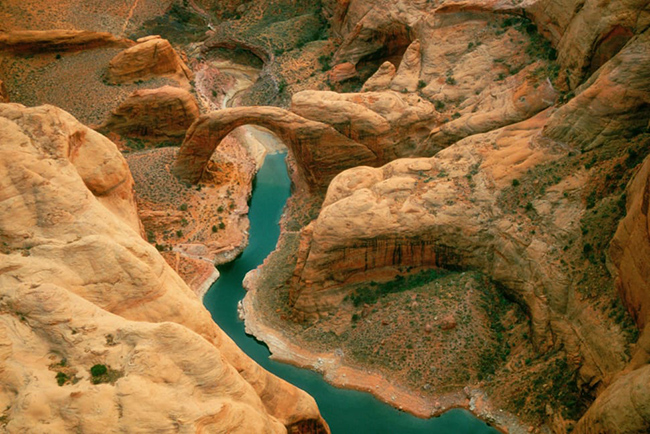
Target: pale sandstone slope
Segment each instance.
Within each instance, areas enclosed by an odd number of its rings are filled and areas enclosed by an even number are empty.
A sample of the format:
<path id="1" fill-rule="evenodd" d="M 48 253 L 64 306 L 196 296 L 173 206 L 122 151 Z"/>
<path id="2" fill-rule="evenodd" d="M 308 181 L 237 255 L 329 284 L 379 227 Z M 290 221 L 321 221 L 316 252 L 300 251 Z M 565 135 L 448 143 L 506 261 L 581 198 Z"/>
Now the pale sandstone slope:
<path id="1" fill-rule="evenodd" d="M 152 246 L 142 240 L 132 190 L 132 180 L 124 160 L 112 142 L 83 126 L 65 112 L 50 106 L 29 109 L 17 104 L 0 104 L 0 217 L 1 256 L 0 263 L 0 334 L 2 341 L 1 397 L 5 427 L 13 432 L 46 429 L 51 432 L 69 432 L 79 429 L 85 432 L 155 432 L 174 429 L 183 432 L 283 432 L 294 428 L 309 432 L 329 432 L 311 397 L 262 369 L 249 358 L 215 325 L 208 312 Z M 95 364 L 105 364 L 125 375 L 112 384 L 91 385 L 88 369 Z M 55 376 L 62 358 L 79 382 L 58 386 Z"/>

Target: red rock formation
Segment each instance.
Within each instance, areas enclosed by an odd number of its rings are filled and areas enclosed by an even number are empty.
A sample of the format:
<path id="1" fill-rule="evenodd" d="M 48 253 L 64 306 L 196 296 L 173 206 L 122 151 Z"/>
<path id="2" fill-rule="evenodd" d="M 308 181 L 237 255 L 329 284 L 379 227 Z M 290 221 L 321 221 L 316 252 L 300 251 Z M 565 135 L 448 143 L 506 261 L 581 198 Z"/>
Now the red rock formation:
<path id="1" fill-rule="evenodd" d="M 377 158 L 368 148 L 345 137 L 329 125 L 309 120 L 283 109 L 272 107 L 240 107 L 221 110 L 202 116 L 191 126 L 184 141 L 173 169 L 174 173 L 182 179 L 192 183 L 199 181 L 212 154 L 223 138 L 237 127 L 249 124 L 262 126 L 276 133 L 292 152 L 297 161 L 302 175 L 309 186 L 316 189 L 323 189 L 336 174 L 346 168 L 361 164 L 377 165 Z"/>
<path id="2" fill-rule="evenodd" d="M 552 40 L 558 51 L 558 61 L 566 73 L 571 88 L 575 88 L 621 49 L 633 36 L 645 30 L 650 22 L 650 15 L 647 11 L 647 0 L 627 0 L 612 2 L 604 2 L 596 0 L 579 1 L 575 0 L 537 0 L 527 5 L 526 11 L 537 24 L 539 29 Z"/>
<path id="3" fill-rule="evenodd" d="M 101 128 L 126 135 L 146 138 L 150 140 L 166 140 L 172 138 L 183 138 L 190 125 L 199 117 L 199 109 L 195 97 L 184 89 L 168 86 L 155 89 L 144 89 L 135 91 L 112 112 L 110 117 Z"/>
<path id="4" fill-rule="evenodd" d="M 113 83 L 124 83 L 148 78 L 152 76 L 170 76 L 185 84 L 192 79 L 192 74 L 180 57 L 172 47 L 168 41 L 157 36 L 149 36 L 138 40 L 138 44 L 123 51 L 117 55 L 110 61 L 108 71 L 108 80 Z"/>
<path id="5" fill-rule="evenodd" d="M 545 134 L 554 139 L 587 150 L 597 148 L 617 135 L 635 131 L 642 131 L 647 127 L 650 116 L 650 56 L 647 51 L 650 44 L 650 31 L 646 31 L 636 37 L 620 52 L 578 89 L 576 97 L 560 108 L 546 127 Z"/>
<path id="6" fill-rule="evenodd" d="M 610 254 L 613 267 L 617 276 L 616 282 L 621 297 L 640 329 L 647 335 L 646 329 L 650 321 L 650 269 L 648 260 L 650 256 L 650 221 L 648 212 L 650 199 L 650 158 L 647 158 L 644 164 L 629 185 L 627 191 L 627 215 L 620 223 L 610 247 Z M 636 366 L 650 362 L 650 345 L 646 345 L 649 339 L 642 336 L 639 343 L 638 355 L 632 363 Z"/>
<path id="7" fill-rule="evenodd" d="M 356 76 L 357 72 L 354 64 L 348 62 L 344 62 L 333 67 L 328 73 L 328 77 L 330 81 L 335 83 L 344 81 L 351 78 Z"/>
<path id="8" fill-rule="evenodd" d="M 31 53 L 65 51 L 75 51 L 103 47 L 129 47 L 134 43 L 127 39 L 117 37 L 109 33 L 103 32 L 95 32 L 83 30 L 49 30 L 45 31 L 27 30 L 25 31 L 16 31 L 5 33 L 0 33 L 0 50 L 7 50 L 16 53 Z"/>
<path id="9" fill-rule="evenodd" d="M 647 387 L 650 382 L 650 364 L 621 377 L 608 388 L 596 399 L 576 426 L 573 432 L 577 434 L 612 434 L 645 433 L 650 432 L 650 394 Z"/>

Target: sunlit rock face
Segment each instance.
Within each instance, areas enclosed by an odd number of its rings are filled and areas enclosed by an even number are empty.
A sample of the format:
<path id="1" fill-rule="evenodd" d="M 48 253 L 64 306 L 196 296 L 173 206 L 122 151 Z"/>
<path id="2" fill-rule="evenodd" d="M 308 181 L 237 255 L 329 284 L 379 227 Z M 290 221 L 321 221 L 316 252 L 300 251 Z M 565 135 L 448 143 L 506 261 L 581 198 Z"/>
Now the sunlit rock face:
<path id="1" fill-rule="evenodd" d="M 0 301 L 0 398 L 5 428 L 12 433 L 41 429 L 51 432 L 122 432 L 136 429 L 154 432 L 172 430 L 283 433 L 292 427 L 311 427 L 301 432 L 329 432 L 312 397 L 263 370 L 249 358 L 218 328 L 198 299 L 151 245 L 142 239 L 133 192 L 133 182 L 125 161 L 112 142 L 77 122 L 72 116 L 52 106 L 29 108 L 16 104 L 1 104 L 0 109 Z M 106 372 L 90 371 L 94 365 L 106 366 Z"/>

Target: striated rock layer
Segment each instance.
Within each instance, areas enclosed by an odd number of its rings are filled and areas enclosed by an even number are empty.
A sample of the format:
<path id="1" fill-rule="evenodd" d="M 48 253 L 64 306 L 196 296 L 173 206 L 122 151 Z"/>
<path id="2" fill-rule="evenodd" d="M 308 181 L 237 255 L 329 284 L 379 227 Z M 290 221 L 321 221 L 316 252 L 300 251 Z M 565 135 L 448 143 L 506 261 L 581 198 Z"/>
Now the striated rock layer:
<path id="1" fill-rule="evenodd" d="M 197 298 L 154 249 L 140 237 L 131 177 L 125 162 L 112 142 L 83 126 L 66 113 L 49 105 L 30 109 L 16 104 L 0 104 L 0 244 L 0 402 L 3 408 L 2 423 L 9 432 L 44 430 L 49 432 L 198 431 L 283 433 L 289 431 L 327 433 L 328 429 L 311 397 L 257 366 L 218 328 Z M 96 364 L 108 366 L 107 374 L 94 377 L 88 370 Z"/>

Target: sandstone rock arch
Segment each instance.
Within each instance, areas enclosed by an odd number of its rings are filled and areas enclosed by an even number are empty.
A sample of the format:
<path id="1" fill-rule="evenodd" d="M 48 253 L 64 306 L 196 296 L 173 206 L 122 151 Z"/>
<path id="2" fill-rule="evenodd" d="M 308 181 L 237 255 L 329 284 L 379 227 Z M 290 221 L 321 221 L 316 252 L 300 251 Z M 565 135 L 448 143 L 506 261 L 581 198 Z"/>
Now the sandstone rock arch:
<path id="1" fill-rule="evenodd" d="M 306 119 L 289 111 L 274 107 L 239 107 L 220 110 L 202 116 L 191 126 L 181 147 L 172 172 L 183 180 L 192 183 L 198 183 L 212 154 L 224 138 L 237 127 L 251 124 L 267 128 L 276 134 L 287 146 L 297 161 L 300 173 L 312 190 L 324 190 L 335 175 L 346 168 L 361 165 L 379 165 L 379 159 L 369 148 L 348 138 L 327 124 Z"/>

